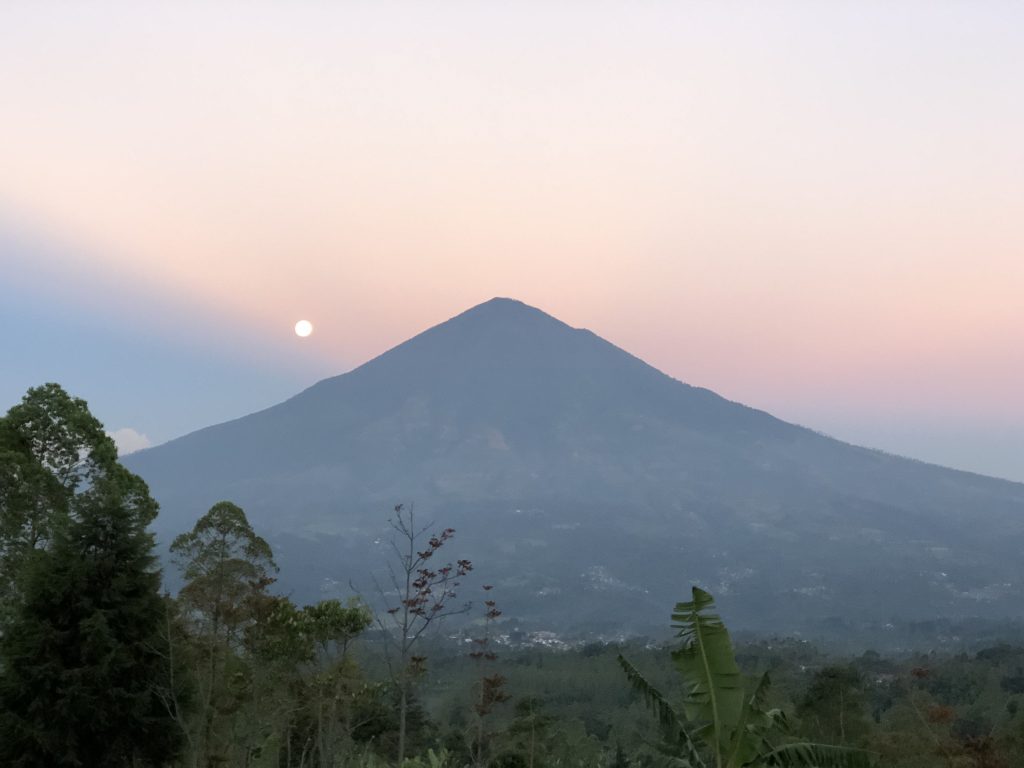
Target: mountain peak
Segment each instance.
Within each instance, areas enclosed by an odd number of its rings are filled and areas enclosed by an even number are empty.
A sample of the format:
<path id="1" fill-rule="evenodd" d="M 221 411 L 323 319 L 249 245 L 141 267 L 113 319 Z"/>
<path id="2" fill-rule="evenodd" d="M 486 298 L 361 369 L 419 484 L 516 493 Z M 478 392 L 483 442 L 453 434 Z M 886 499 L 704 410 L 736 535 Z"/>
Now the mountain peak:
<path id="1" fill-rule="evenodd" d="M 461 324 L 466 322 L 503 324 L 528 323 L 542 321 L 564 328 L 570 327 L 551 315 L 537 308 L 516 299 L 504 297 L 495 297 L 470 308 L 452 318 L 449 322 L 455 321 Z"/>
<path id="2" fill-rule="evenodd" d="M 503 308 L 517 308 L 521 310 L 527 310 L 540 311 L 516 298 L 496 296 L 473 307 L 466 311 L 487 310 L 500 310 Z"/>
<path id="3" fill-rule="evenodd" d="M 623 353 L 587 331 L 575 329 L 541 310 L 511 298 L 496 297 L 474 306 L 447 320 L 427 329 L 369 362 L 366 367 L 379 368 L 387 364 L 410 366 L 422 372 L 430 370 L 444 374 L 465 372 L 466 367 L 521 366 L 533 368 L 545 360 L 555 363 L 569 355 L 600 346 L 617 356 Z"/>

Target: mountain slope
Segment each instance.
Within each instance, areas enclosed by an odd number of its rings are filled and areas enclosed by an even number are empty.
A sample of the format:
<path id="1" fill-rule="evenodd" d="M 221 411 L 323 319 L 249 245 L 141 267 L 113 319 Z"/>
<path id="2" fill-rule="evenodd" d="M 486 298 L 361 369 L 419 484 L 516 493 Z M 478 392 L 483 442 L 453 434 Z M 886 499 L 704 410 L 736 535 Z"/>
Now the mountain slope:
<path id="1" fill-rule="evenodd" d="M 146 478 L 163 508 L 160 524 L 165 537 L 189 527 L 197 516 L 221 497 L 238 501 L 276 542 L 285 586 L 306 597 L 379 568 L 384 517 L 395 502 L 413 500 L 422 511 L 459 529 L 458 545 L 507 593 L 507 604 L 524 617 L 600 627 L 612 618 L 656 619 L 691 580 L 718 592 L 727 612 L 744 624 L 771 619 L 775 624 L 850 614 L 873 620 L 906 613 L 924 616 L 1011 612 L 1024 606 L 1017 594 L 1024 567 L 1015 560 L 1024 539 L 1024 486 L 915 462 L 842 443 L 674 380 L 590 332 L 576 329 L 514 300 L 494 299 L 436 326 L 345 375 L 326 379 L 280 405 L 128 457 L 127 464 Z"/>

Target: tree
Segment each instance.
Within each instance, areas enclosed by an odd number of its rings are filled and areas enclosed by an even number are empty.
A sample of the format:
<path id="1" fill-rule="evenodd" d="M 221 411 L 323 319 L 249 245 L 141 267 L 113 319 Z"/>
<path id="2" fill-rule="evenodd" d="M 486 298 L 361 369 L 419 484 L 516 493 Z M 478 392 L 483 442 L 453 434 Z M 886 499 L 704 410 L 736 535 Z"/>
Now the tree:
<path id="1" fill-rule="evenodd" d="M 223 500 L 216 504 L 198 521 L 190 532 L 179 535 L 169 548 L 186 582 L 178 597 L 191 636 L 192 652 L 196 658 L 196 720 L 191 740 L 193 766 L 207 766 L 224 760 L 231 748 L 229 722 L 231 713 L 243 704 L 244 692 L 232 672 L 243 674 L 240 657 L 246 630 L 251 624 L 276 570 L 270 545 L 253 531 L 242 508 Z"/>
<path id="2" fill-rule="evenodd" d="M 283 754 L 287 755 L 294 721 L 302 710 L 306 692 L 302 687 L 300 670 L 314 659 L 314 647 L 303 613 L 287 597 L 267 594 L 260 589 L 247 603 L 247 621 L 241 633 L 241 642 L 233 652 L 232 663 L 225 666 L 233 672 L 228 685 L 231 694 L 220 701 L 228 701 L 232 732 L 237 752 L 236 762 L 249 767 L 279 765 Z"/>
<path id="3" fill-rule="evenodd" d="M 11 619 L 0 640 L 0 764 L 26 768 L 62 766 L 132 767 L 165 765 L 178 751 L 181 737 L 159 694 L 168 673 L 163 630 L 165 616 L 151 534 L 145 530 L 158 511 L 144 482 L 117 463 L 115 447 L 81 400 L 72 400 L 55 384 L 29 391 L 21 407 L 10 410 L 3 424 L 6 446 L 18 454 L 19 468 L 6 474 L 5 513 L 21 537 L 6 538 L 18 567 L 18 595 L 11 608 Z"/>
<path id="4" fill-rule="evenodd" d="M 797 707 L 797 714 L 801 719 L 804 730 L 812 736 L 841 746 L 858 742 L 868 730 L 868 723 L 861 676 L 853 667 L 827 666 L 816 672 L 810 686 Z"/>
<path id="5" fill-rule="evenodd" d="M 413 650 L 425 632 L 450 615 L 467 612 L 469 605 L 452 608 L 451 603 L 456 597 L 460 579 L 472 570 L 471 561 L 463 559 L 433 569 L 428 563 L 455 534 L 454 528 L 447 528 L 435 535 L 430 524 L 417 528 L 414 509 L 400 504 L 394 507 L 394 514 L 389 523 L 393 531 L 391 544 L 397 563 L 389 565 L 389 575 L 392 588 L 397 600 L 378 621 L 386 640 L 388 666 L 397 689 L 399 709 L 399 731 L 396 762 L 401 766 L 405 758 L 408 717 L 413 682 L 424 671 L 425 657 L 413 655 Z"/>
<path id="6" fill-rule="evenodd" d="M 489 739 L 485 726 L 485 721 L 494 711 L 497 706 L 508 701 L 511 697 L 504 689 L 506 678 L 499 673 L 489 670 L 493 662 L 497 660 L 497 655 L 492 648 L 492 625 L 502 615 L 495 602 L 489 595 L 484 601 L 484 629 L 482 635 L 473 639 L 474 649 L 469 654 L 478 669 L 474 695 L 473 710 L 476 717 L 476 733 L 474 743 L 474 765 L 480 768 L 485 765 L 484 757 Z M 493 589 L 493 585 L 483 585 L 482 589 L 487 593 Z"/>
<path id="7" fill-rule="evenodd" d="M 509 734 L 521 742 L 522 749 L 526 752 L 526 768 L 532 768 L 536 765 L 538 749 L 545 746 L 551 726 L 555 723 L 556 719 L 544 711 L 544 704 L 542 700 L 536 697 L 528 697 L 517 700 L 514 709 L 514 718 L 509 728 Z"/>
<path id="8" fill-rule="evenodd" d="M 631 768 L 631 762 L 627 756 L 620 742 L 616 747 L 615 752 L 611 763 L 609 764 L 609 768 Z"/>
<path id="9" fill-rule="evenodd" d="M 675 758 L 687 768 L 730 768 L 779 766 L 813 768 L 857 768 L 871 764 L 868 754 L 862 751 L 805 742 L 785 743 L 779 739 L 787 729 L 782 711 L 766 709 L 769 676 L 766 672 L 749 691 L 741 675 L 729 635 L 720 618 L 708 612 L 714 605 L 712 595 L 694 586 L 691 601 L 677 604 L 672 619 L 683 644 L 671 656 L 687 690 L 681 713 L 672 707 L 664 695 L 656 689 L 620 654 L 618 659 L 630 682 L 656 716 Z"/>
<path id="10" fill-rule="evenodd" d="M 71 396 L 58 384 L 50 383 L 29 390 L 19 404 L 11 408 L 0 421 L 0 619 L 14 609 L 19 597 L 22 577 L 31 559 L 52 544 L 58 530 L 68 522 L 75 495 L 102 477 L 117 460 L 116 447 L 106 435 L 100 422 L 91 414 L 85 401 Z"/>
<path id="11" fill-rule="evenodd" d="M 367 606 L 357 599 L 351 599 L 346 606 L 338 600 L 326 600 L 302 609 L 303 629 L 315 644 L 315 665 L 310 698 L 314 727 L 316 751 L 321 768 L 334 766 L 342 741 L 351 741 L 353 726 L 353 713 L 354 697 L 360 692 L 357 686 L 359 679 L 358 671 L 349 659 L 349 645 L 373 622 L 373 615 Z"/>

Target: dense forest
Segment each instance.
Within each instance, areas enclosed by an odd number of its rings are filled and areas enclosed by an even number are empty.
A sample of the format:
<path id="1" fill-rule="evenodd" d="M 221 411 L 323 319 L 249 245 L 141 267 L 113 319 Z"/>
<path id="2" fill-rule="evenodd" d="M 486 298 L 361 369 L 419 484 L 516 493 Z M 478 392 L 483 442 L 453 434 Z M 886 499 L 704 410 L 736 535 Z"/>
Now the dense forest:
<path id="1" fill-rule="evenodd" d="M 175 596 L 165 593 L 151 525 L 159 510 L 143 481 L 120 465 L 114 444 L 83 402 L 52 383 L 31 391 L 0 420 L 0 766 L 135 766 L 319 768 L 349 766 L 542 768 L 548 766 L 789 766 L 998 767 L 1024 764 L 1024 647 L 997 644 L 973 652 L 836 655 L 797 638 L 732 641 L 709 594 L 697 588 L 665 615 L 674 635 L 669 642 L 565 642 L 538 632 L 523 633 L 502 611 L 500 590 L 487 583 L 486 564 L 446 558 L 455 530 L 422 522 L 410 506 L 391 509 L 392 549 L 371 594 L 299 606 L 275 589 L 275 555 L 238 506 L 226 500 L 198 512 L 196 524 L 169 543 L 170 564 L 183 586 Z"/>

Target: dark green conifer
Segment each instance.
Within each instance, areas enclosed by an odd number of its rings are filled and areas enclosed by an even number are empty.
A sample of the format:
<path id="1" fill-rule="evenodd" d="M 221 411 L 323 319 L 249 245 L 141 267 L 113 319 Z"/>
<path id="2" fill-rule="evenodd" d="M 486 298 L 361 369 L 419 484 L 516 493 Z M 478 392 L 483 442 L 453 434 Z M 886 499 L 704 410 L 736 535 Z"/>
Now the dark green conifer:
<path id="1" fill-rule="evenodd" d="M 0 765 L 27 768 L 53 768 L 61 766 L 122 767 L 168 765 L 176 755 L 181 733 L 164 704 L 167 687 L 166 618 L 151 536 L 145 529 L 158 510 L 144 482 L 117 463 L 112 443 L 79 458 L 89 469 L 87 482 L 68 491 L 68 516 L 53 530 L 51 543 L 26 562 L 20 576 L 20 592 L 0 641 Z M 42 465 L 56 475 L 61 469 Z"/>

